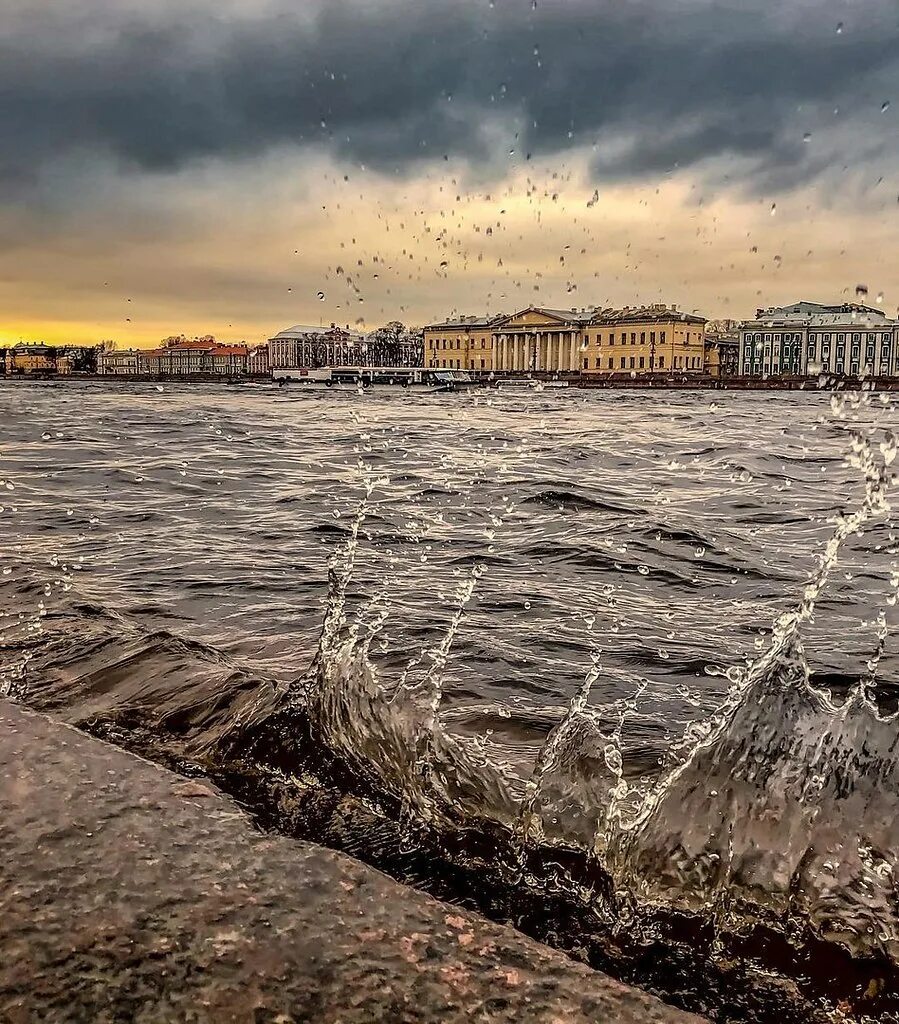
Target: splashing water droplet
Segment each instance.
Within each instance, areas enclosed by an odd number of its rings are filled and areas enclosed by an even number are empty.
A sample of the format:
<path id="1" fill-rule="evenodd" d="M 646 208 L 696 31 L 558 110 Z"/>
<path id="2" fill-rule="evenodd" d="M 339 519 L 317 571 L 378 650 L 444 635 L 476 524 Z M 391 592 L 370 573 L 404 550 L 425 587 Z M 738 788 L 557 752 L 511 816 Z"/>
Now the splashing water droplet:
<path id="1" fill-rule="evenodd" d="M 770 214 L 772 217 L 776 215 L 777 209 L 777 205 L 776 203 L 772 203 L 770 210 Z"/>
<path id="2" fill-rule="evenodd" d="M 890 101 L 886 99 L 882 104 L 880 109 L 882 113 L 886 113 L 890 108 Z"/>

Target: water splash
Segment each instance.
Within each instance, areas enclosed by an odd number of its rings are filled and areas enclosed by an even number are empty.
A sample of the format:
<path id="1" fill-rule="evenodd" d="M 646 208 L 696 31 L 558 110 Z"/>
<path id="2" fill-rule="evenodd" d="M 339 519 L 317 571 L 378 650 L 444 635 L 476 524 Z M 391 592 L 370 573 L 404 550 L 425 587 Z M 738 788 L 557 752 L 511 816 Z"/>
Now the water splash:
<path id="1" fill-rule="evenodd" d="M 581 900 L 591 900 L 609 928 L 619 930 L 664 911 L 691 914 L 713 922 L 717 932 L 738 935 L 760 923 L 791 939 L 807 930 L 860 956 L 884 955 L 899 963 L 899 908 L 894 896 L 899 878 L 899 734 L 896 717 L 881 714 L 871 698 L 887 634 L 886 615 L 878 617 L 877 642 L 865 685 L 859 684 L 842 703 L 812 684 L 801 637 L 838 562 L 844 542 L 889 512 L 890 458 L 878 459 L 869 439 L 851 430 L 849 459 L 865 481 L 860 506 L 838 518 L 797 605 L 775 621 L 770 647 L 748 670 L 727 672 L 733 684 L 722 708 L 710 720 L 695 724 L 669 753 L 666 773 L 640 793 L 624 779 L 621 738 L 627 717 L 636 713 L 641 686 L 632 699 L 614 707 L 591 706 L 591 695 L 602 677 L 601 646 L 595 642 L 588 672 L 560 721 L 545 738 L 531 777 L 523 783 L 489 757 L 483 744 L 447 733 L 439 714 L 444 669 L 482 570 L 479 566 L 460 587 L 451 621 L 438 646 L 413 658 L 397 684 L 387 685 L 369 659 L 370 642 L 385 618 L 376 618 L 364 642 L 345 622 L 346 589 L 358 541 L 358 527 L 351 536 L 343 574 L 335 574 L 314 693 L 318 722 L 327 745 L 375 774 L 378 786 L 392 791 L 413 824 L 417 818 L 440 830 L 487 821 L 505 828 L 520 873 L 528 850 L 561 845 L 596 863 L 610 880 L 613 903 L 564 872 L 561 883 Z"/>

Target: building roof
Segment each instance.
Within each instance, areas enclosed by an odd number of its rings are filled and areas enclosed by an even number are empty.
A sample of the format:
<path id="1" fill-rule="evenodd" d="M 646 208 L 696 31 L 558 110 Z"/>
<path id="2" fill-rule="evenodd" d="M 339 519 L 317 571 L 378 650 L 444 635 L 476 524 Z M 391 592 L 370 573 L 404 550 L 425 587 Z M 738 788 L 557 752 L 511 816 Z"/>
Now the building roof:
<path id="1" fill-rule="evenodd" d="M 675 321 L 701 325 L 707 322 L 706 318 L 678 310 L 675 306 L 669 306 L 662 304 L 654 304 L 650 306 L 638 307 L 625 307 L 619 310 L 609 309 L 598 311 L 594 314 L 591 322 L 595 324 L 630 324 L 668 322 Z"/>
<path id="2" fill-rule="evenodd" d="M 29 355 L 48 355 L 53 353 L 53 347 L 44 343 L 20 343 L 10 347 L 9 351 L 14 354 Z"/>
<path id="3" fill-rule="evenodd" d="M 245 357 L 249 354 L 246 346 L 238 345 L 229 346 L 223 345 L 212 348 L 210 354 L 213 356 L 241 356 Z"/>
<path id="4" fill-rule="evenodd" d="M 562 321 L 578 323 L 587 322 L 594 316 L 596 312 L 595 308 L 585 309 L 572 308 L 567 310 L 544 307 L 531 307 L 536 311 L 546 315 L 555 317 Z"/>
<path id="5" fill-rule="evenodd" d="M 497 317 L 494 322 L 507 322 L 532 312 L 540 314 L 556 320 L 561 323 L 570 323 L 581 324 L 589 322 L 596 312 L 595 308 L 573 308 L 565 310 L 547 307 L 529 306 L 510 315 Z"/>
<path id="6" fill-rule="evenodd" d="M 806 301 L 801 301 L 790 305 L 757 310 L 756 319 L 745 323 L 743 329 L 753 329 L 755 324 L 765 324 L 770 326 L 781 325 L 787 326 L 798 325 L 815 327 L 844 326 L 863 328 L 869 327 L 874 328 L 891 326 L 896 322 L 889 319 L 882 310 L 855 303 L 847 303 L 828 305 Z"/>
<path id="7" fill-rule="evenodd" d="M 350 334 L 348 328 L 342 328 L 332 323 L 329 327 L 302 325 L 295 325 L 281 331 L 270 339 L 270 341 L 281 340 L 291 340 L 299 338 L 329 334 L 333 333 Z M 358 335 L 350 335 L 355 337 Z"/>
<path id="8" fill-rule="evenodd" d="M 492 315 L 463 315 L 456 318 L 450 318 L 441 322 L 426 325 L 424 330 L 455 330 L 469 328 L 486 328 L 504 318 L 504 314 L 496 314 Z"/>
<path id="9" fill-rule="evenodd" d="M 208 353 L 214 350 L 217 346 L 211 343 L 207 343 L 189 342 L 190 343 L 181 343 L 170 346 L 164 346 L 144 352 L 146 357 L 152 357 L 163 356 L 167 354 L 188 353 L 194 352 L 198 354 Z"/>

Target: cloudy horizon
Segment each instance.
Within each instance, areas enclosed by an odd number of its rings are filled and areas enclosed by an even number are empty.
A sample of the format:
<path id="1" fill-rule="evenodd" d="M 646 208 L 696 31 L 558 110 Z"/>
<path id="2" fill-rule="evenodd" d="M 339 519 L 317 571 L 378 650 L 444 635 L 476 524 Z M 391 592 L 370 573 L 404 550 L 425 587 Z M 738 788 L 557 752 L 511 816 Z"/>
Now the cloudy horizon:
<path id="1" fill-rule="evenodd" d="M 181 331 L 256 342 L 293 323 L 341 323 L 368 329 L 393 318 L 419 324 L 455 313 L 512 312 L 532 304 L 562 307 L 668 301 L 711 317 L 750 317 L 756 307 L 805 298 L 831 302 L 852 298 L 859 283 L 895 316 L 899 278 L 891 252 L 899 221 L 899 146 L 891 88 L 899 78 L 899 14 L 892 4 L 745 0 L 738 5 L 704 0 L 425 2 L 308 2 L 298 12 L 280 0 L 138 4 L 72 0 L 62 9 L 6 0 L 0 40 L 0 123 L 10 144 L 0 156 L 3 321 L 0 339 L 149 344 Z"/>

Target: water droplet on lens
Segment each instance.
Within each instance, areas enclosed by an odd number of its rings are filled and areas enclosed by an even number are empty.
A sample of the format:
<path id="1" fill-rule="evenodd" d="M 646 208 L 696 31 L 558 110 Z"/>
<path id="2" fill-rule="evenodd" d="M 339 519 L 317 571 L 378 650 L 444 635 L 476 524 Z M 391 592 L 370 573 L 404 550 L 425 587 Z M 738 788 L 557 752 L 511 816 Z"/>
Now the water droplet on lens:
<path id="1" fill-rule="evenodd" d="M 836 28 L 836 33 L 838 34 L 842 34 L 844 27 L 844 23 L 842 22 L 838 22 Z"/>
<path id="2" fill-rule="evenodd" d="M 884 113 L 888 111 L 890 107 L 890 102 L 891 101 L 887 100 L 882 103 L 881 108 L 881 113 Z"/>
<path id="3" fill-rule="evenodd" d="M 320 291 L 317 293 L 317 297 L 320 301 L 324 301 L 325 297 L 324 291 Z"/>

